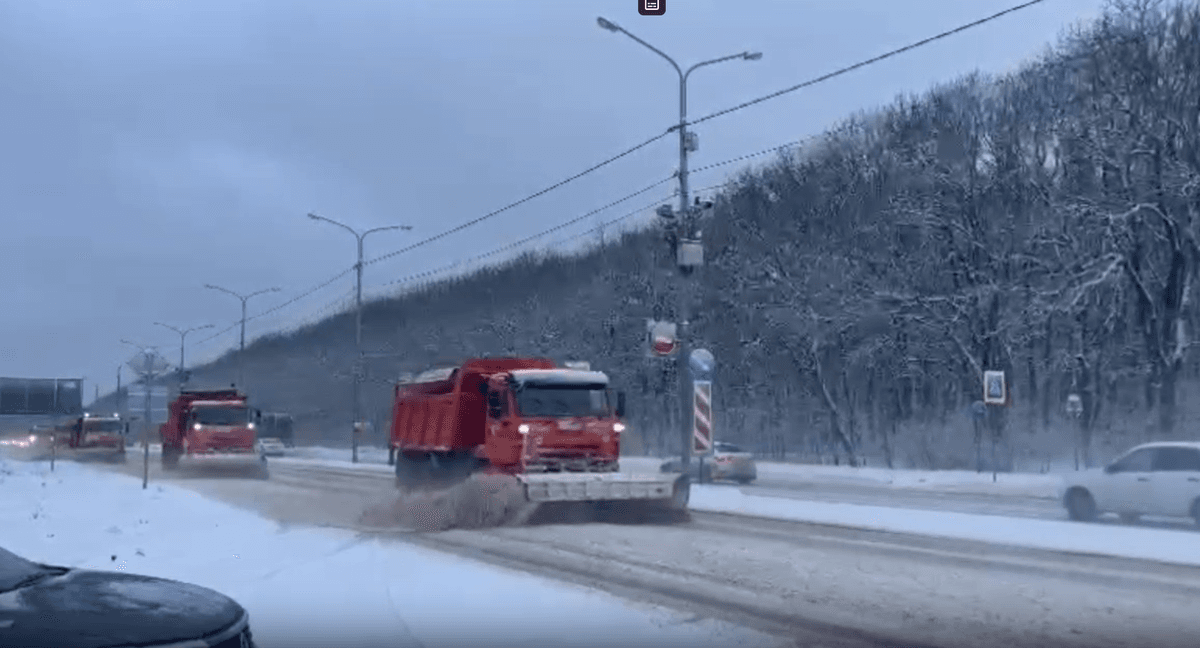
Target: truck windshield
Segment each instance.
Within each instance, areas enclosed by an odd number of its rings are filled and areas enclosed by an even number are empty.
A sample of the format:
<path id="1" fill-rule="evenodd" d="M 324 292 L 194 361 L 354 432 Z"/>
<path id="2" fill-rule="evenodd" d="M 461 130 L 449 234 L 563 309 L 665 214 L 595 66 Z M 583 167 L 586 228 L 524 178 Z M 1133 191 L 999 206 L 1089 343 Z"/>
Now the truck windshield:
<path id="1" fill-rule="evenodd" d="M 244 425 L 249 421 L 248 411 L 247 407 L 225 406 L 227 407 L 206 406 L 204 407 L 196 407 L 193 411 L 194 422 L 204 425 L 219 425 L 223 426 Z"/>
<path id="2" fill-rule="evenodd" d="M 609 413 L 609 407 L 607 391 L 602 385 L 549 385 L 527 384 L 517 393 L 517 405 L 521 415 L 533 417 L 572 417 L 605 416 Z"/>
<path id="3" fill-rule="evenodd" d="M 119 421 L 88 421 L 85 427 L 85 431 L 89 432 L 115 434 L 123 432 L 123 424 Z"/>

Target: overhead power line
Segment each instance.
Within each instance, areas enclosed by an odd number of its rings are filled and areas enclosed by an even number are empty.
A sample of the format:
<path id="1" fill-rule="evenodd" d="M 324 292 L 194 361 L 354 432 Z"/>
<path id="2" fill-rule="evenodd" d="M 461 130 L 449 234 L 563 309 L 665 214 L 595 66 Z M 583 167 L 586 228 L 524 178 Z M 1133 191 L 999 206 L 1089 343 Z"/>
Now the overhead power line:
<path id="1" fill-rule="evenodd" d="M 395 280 L 377 285 L 381 287 L 414 282 L 420 279 L 437 275 L 495 255 L 503 253 L 577 223 L 616 204 L 615 202 L 575 218 L 517 241 L 478 255 L 472 256 L 441 267 L 417 273 Z M 649 203 L 622 215 L 604 222 L 592 228 L 565 238 L 562 242 L 574 240 L 625 220 L 667 201 L 678 195 L 677 191 L 672 194 Z M 701 192 L 723 187 L 726 183 L 696 189 L 695 191 Z M 741 159 L 755 155 L 760 155 L 785 147 L 777 147 L 743 157 Z M 719 165 L 709 165 L 714 167 Z"/>
<path id="2" fill-rule="evenodd" d="M 428 244 L 470 227 L 532 200 L 561 187 L 631 154 L 669 135 L 673 131 L 666 131 L 566 179 L 508 205 L 477 218 L 398 250 L 364 262 L 364 265 L 370 265 Z"/>
<path id="3" fill-rule="evenodd" d="M 575 218 L 538 233 L 480 255 L 473 256 L 448 265 L 414 274 L 375 286 L 381 287 L 412 282 L 423 278 L 437 275 L 475 261 L 491 257 L 553 233 L 648 192 L 659 186 L 675 179 L 675 175 L 663 179 Z M 696 168 L 691 172 L 698 173 L 793 147 L 820 136 L 815 135 L 769 148 L 731 158 Z M 255 320 L 282 309 L 326 287 L 354 271 L 353 266 L 287 301 L 248 317 L 247 321 Z M 567 238 L 564 242 L 576 239 L 629 218 L 655 205 L 669 200 L 678 195 L 677 191 L 670 195 L 611 220 L 603 222 L 598 226 Z M 239 320 L 219 332 L 198 341 L 197 344 L 204 344 L 236 329 L 241 324 Z M 345 297 L 339 297 L 319 309 L 318 313 L 325 312 L 334 304 L 342 301 Z M 721 184 L 695 190 L 705 191 L 725 186 Z"/>
<path id="4" fill-rule="evenodd" d="M 997 13 L 878 56 L 863 61 L 762 97 L 719 111 L 689 122 L 689 125 L 695 125 L 766 101 L 831 79 L 923 46 L 997 19 L 1003 16 L 1030 7 L 1046 0 L 1031 0 L 1031 1 L 1009 8 Z"/>

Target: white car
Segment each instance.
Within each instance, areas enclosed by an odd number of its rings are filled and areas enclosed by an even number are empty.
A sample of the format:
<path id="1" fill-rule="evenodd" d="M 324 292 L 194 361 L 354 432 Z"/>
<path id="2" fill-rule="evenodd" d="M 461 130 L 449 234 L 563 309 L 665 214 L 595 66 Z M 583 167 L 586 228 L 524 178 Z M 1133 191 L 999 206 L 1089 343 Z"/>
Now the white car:
<path id="1" fill-rule="evenodd" d="M 1171 517 L 1192 517 L 1200 526 L 1200 442 L 1155 442 L 1136 446 L 1104 468 L 1075 473 L 1065 478 L 1059 493 L 1072 520 L 1089 521 L 1104 513 L 1117 513 L 1125 522 L 1134 522 L 1144 515 Z"/>
<path id="2" fill-rule="evenodd" d="M 272 438 L 263 438 L 258 441 L 259 454 L 269 457 L 280 457 L 284 456 L 286 450 L 285 445 L 280 439 Z"/>

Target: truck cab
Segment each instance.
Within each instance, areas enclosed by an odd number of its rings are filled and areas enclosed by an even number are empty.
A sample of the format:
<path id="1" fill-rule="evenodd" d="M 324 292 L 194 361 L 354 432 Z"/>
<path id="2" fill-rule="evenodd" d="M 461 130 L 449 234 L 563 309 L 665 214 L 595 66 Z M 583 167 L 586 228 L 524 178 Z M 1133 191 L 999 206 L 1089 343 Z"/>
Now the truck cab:
<path id="1" fill-rule="evenodd" d="M 620 419 L 624 414 L 624 393 L 613 395 L 606 373 L 588 370 L 555 368 L 551 369 L 518 369 L 490 376 L 484 389 L 487 405 L 486 444 L 490 462 L 494 465 L 520 467 L 521 472 L 614 472 L 618 470 L 620 439 L 625 426 Z"/>
<path id="2" fill-rule="evenodd" d="M 216 452 L 240 450 L 250 452 L 255 451 L 257 413 L 243 401 L 192 401 L 187 414 L 187 425 L 183 442 L 185 454 L 211 454 Z"/>
<path id="3" fill-rule="evenodd" d="M 169 469 L 177 467 L 181 461 L 215 464 L 225 463 L 249 466 L 266 476 L 265 456 L 260 456 L 257 446 L 257 427 L 262 413 L 249 406 L 247 396 L 236 389 L 216 390 L 183 390 L 170 405 L 168 421 L 160 427 L 163 445 L 163 467 Z"/>

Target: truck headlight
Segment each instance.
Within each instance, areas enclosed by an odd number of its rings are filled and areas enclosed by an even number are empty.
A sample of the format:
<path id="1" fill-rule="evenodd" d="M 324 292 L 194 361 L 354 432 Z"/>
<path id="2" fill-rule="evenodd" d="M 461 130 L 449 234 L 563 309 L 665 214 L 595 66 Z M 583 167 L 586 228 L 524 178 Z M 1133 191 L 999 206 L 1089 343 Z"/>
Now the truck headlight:
<path id="1" fill-rule="evenodd" d="M 518 432 L 522 434 L 528 434 L 530 428 L 528 424 L 520 424 L 518 427 Z"/>
<path id="2" fill-rule="evenodd" d="M 194 423 L 196 424 L 193 424 L 193 430 L 199 431 L 200 430 L 201 430 L 202 425 L 198 423 Z"/>
<path id="3" fill-rule="evenodd" d="M 613 431 L 619 433 L 624 431 L 626 427 L 623 423 L 618 422 L 613 424 Z"/>
<path id="4" fill-rule="evenodd" d="M 252 430 L 256 429 L 254 428 L 256 427 L 254 422 L 250 422 L 249 424 L 248 422 L 248 428 Z"/>

